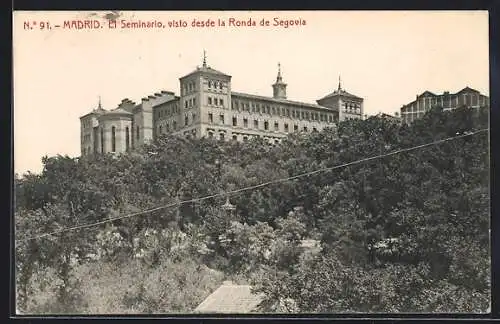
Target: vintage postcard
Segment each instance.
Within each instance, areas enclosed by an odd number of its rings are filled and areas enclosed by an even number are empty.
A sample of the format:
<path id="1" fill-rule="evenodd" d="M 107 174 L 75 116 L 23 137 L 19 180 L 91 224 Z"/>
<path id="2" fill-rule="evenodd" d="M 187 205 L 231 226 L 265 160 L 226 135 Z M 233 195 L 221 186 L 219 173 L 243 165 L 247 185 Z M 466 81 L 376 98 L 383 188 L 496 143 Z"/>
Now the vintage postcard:
<path id="1" fill-rule="evenodd" d="M 489 68 L 488 15 L 486 11 L 237 11 L 17 11 L 13 13 L 13 39 L 15 186 L 15 302 L 17 315 L 88 314 L 221 314 L 486 313 L 490 312 Z"/>

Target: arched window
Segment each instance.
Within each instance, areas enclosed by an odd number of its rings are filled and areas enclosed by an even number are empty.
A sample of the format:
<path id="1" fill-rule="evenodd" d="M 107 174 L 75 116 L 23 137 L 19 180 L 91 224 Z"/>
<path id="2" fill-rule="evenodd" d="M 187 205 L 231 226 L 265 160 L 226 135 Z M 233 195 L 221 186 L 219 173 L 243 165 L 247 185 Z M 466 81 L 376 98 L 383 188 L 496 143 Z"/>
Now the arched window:
<path id="1" fill-rule="evenodd" d="M 138 141 L 140 139 L 140 135 L 139 126 L 137 126 L 136 129 L 136 137 Z"/>
<path id="2" fill-rule="evenodd" d="M 162 133 L 162 127 L 160 124 L 158 134 L 161 135 Z"/>
<path id="3" fill-rule="evenodd" d="M 187 126 L 189 122 L 188 116 L 186 113 L 185 118 L 185 126 Z"/>
<path id="4" fill-rule="evenodd" d="M 115 126 L 112 126 L 112 133 L 111 137 L 112 145 L 112 152 L 115 152 L 116 150 L 116 130 Z"/>
<path id="5" fill-rule="evenodd" d="M 209 80 L 208 85 L 209 88 L 213 87 L 212 86 L 212 82 L 213 81 Z"/>
<path id="6" fill-rule="evenodd" d="M 101 129 L 100 135 L 101 141 L 101 153 L 104 153 L 104 143 L 105 145 L 104 136 L 104 131 L 102 127 Z"/>
<path id="7" fill-rule="evenodd" d="M 126 146 L 126 151 L 128 152 L 130 149 L 130 142 L 129 127 L 127 127 L 125 128 Z"/>

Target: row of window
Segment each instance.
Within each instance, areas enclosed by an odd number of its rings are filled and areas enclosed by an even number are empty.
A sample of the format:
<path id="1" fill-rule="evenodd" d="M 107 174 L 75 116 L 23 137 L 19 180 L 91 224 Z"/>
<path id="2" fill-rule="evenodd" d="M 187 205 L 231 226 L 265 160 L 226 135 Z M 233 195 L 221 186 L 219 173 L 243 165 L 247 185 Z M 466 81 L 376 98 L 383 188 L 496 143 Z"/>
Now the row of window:
<path id="1" fill-rule="evenodd" d="M 111 152 L 116 152 L 116 127 L 112 125 L 111 132 Z M 130 132 L 129 127 L 125 127 L 125 141 L 126 151 L 128 152 L 130 149 Z M 106 142 L 105 141 L 104 130 L 102 127 L 100 130 L 100 139 L 101 153 L 105 153 L 105 146 Z M 137 127 L 137 131 L 139 131 L 139 127 Z M 95 149 L 97 150 L 96 146 Z"/>
<path id="2" fill-rule="evenodd" d="M 176 131 L 177 129 L 177 123 L 175 120 L 172 122 L 172 126 L 171 127 L 169 122 L 168 122 L 163 125 L 159 125 L 158 128 L 158 134 L 161 134 L 170 132 L 172 129 L 172 131 Z"/>
<path id="3" fill-rule="evenodd" d="M 165 108 L 160 109 L 156 111 L 156 117 L 158 118 L 167 117 L 177 113 L 179 113 L 179 107 L 176 102 L 176 104 L 175 105 L 169 106 Z"/>
<path id="4" fill-rule="evenodd" d="M 272 115 L 289 117 L 299 119 L 319 121 L 326 122 L 334 123 L 334 116 L 330 114 L 323 113 L 306 110 L 298 109 L 293 109 L 282 107 L 271 106 L 267 104 L 264 104 L 252 102 L 253 103 L 248 102 L 233 100 L 231 109 L 233 110 L 250 112 L 257 113 L 264 113 Z"/>
<path id="5" fill-rule="evenodd" d="M 191 108 L 196 106 L 196 98 L 194 97 L 192 98 L 188 98 L 190 99 L 185 100 L 185 107 L 186 109 Z"/>
<path id="6" fill-rule="evenodd" d="M 246 142 L 251 138 L 257 137 L 257 138 L 261 136 L 259 135 L 243 135 L 242 139 L 243 139 L 244 142 Z M 225 133 L 221 132 L 220 134 L 219 132 L 219 140 L 223 141 L 224 139 L 225 141 Z M 209 133 L 208 131 L 208 137 L 213 139 L 214 137 L 214 133 L 210 131 Z M 237 141 L 238 137 L 236 134 L 233 134 L 232 136 L 232 140 Z M 274 140 L 274 144 L 278 144 L 280 141 L 279 139 L 275 138 Z"/>
<path id="7" fill-rule="evenodd" d="M 193 81 L 187 83 L 181 84 L 181 94 L 184 95 L 196 91 L 196 83 Z"/>
<path id="8" fill-rule="evenodd" d="M 344 106 L 343 111 L 343 112 L 350 113 L 362 114 L 361 113 L 361 109 L 359 108 L 345 108 Z"/>
<path id="9" fill-rule="evenodd" d="M 351 110 L 356 109 L 360 109 L 361 107 L 362 106 L 358 103 L 351 102 L 347 102 L 343 104 L 343 108 L 346 109 Z"/>
<path id="10" fill-rule="evenodd" d="M 82 122 L 82 126 L 85 130 L 86 129 L 91 127 L 91 120 L 87 120 Z"/>
<path id="11" fill-rule="evenodd" d="M 212 106 L 217 106 L 224 107 L 224 99 L 220 98 L 212 97 L 208 97 L 207 99 L 207 103 L 209 106 L 214 105 Z"/>
<path id="12" fill-rule="evenodd" d="M 225 118 L 223 114 L 219 114 L 219 124 L 225 125 Z M 259 120 L 254 119 L 256 120 L 253 120 L 253 128 L 255 129 L 259 129 Z M 263 124 L 264 130 L 270 130 L 269 122 L 264 120 Z M 275 131 L 279 131 L 280 130 L 279 123 L 280 122 L 275 121 L 273 130 Z M 243 118 L 243 127 L 248 128 L 249 126 L 249 122 L 247 118 Z M 283 129 L 285 132 L 289 132 L 290 128 L 288 123 L 284 123 L 283 125 Z M 208 113 L 208 118 L 210 123 L 214 123 L 214 117 L 212 113 Z M 232 120 L 232 126 L 238 126 L 238 121 L 237 117 L 233 117 Z M 299 126 L 295 124 L 293 129 L 294 131 L 298 131 L 299 130 Z M 308 129 L 305 125 L 302 130 L 307 131 Z M 314 131 L 318 130 L 314 127 L 313 128 L 313 132 Z"/>
<path id="13" fill-rule="evenodd" d="M 224 82 L 215 80 L 216 81 L 210 80 L 208 82 L 208 88 L 210 89 L 214 89 L 214 90 L 218 89 L 222 90 L 224 87 Z"/>

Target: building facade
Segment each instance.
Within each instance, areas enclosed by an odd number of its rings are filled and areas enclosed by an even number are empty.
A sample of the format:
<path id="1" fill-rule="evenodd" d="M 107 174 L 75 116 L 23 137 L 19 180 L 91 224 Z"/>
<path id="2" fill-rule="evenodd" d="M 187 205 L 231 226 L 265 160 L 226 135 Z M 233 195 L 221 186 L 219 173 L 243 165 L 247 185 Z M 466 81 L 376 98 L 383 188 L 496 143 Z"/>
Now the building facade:
<path id="1" fill-rule="evenodd" d="M 139 104 L 125 98 L 114 110 L 104 110 L 100 103 L 96 109 L 81 117 L 81 155 L 114 152 L 126 152 L 147 142 L 153 141 L 159 136 L 165 134 L 196 138 L 206 137 L 221 140 L 246 141 L 255 137 L 260 137 L 272 144 L 277 143 L 284 137 L 293 132 L 306 132 L 319 131 L 326 127 L 335 127 L 339 121 L 356 118 L 361 119 L 363 115 L 363 98 L 353 95 L 342 89 L 340 82 L 336 90 L 313 103 L 298 102 L 287 99 L 286 84 L 283 80 L 279 64 L 276 81 L 272 86 L 274 96 L 270 97 L 232 91 L 231 83 L 232 76 L 211 68 L 204 57 L 202 66 L 179 79 L 180 89 L 179 97 L 170 91 L 162 91 L 143 98 Z"/>
<path id="2" fill-rule="evenodd" d="M 455 109 L 461 107 L 479 108 L 480 107 L 489 107 L 489 98 L 478 91 L 468 87 L 465 88 L 456 93 L 452 94 L 445 92 L 442 94 L 435 94 L 429 91 L 426 91 L 419 95 L 417 95 L 415 100 L 408 104 L 407 104 L 400 108 L 401 113 L 400 114 L 402 122 L 406 123 L 410 123 L 417 119 L 421 118 L 429 110 L 434 107 L 441 107 L 446 111 Z"/>

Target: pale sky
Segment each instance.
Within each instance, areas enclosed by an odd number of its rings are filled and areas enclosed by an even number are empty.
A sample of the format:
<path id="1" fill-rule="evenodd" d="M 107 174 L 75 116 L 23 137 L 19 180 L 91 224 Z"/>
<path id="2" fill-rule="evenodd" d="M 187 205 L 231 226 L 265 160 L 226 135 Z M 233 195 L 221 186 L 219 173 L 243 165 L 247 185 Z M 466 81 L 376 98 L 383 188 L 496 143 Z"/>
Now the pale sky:
<path id="1" fill-rule="evenodd" d="M 281 65 L 284 81 L 288 84 L 287 99 L 311 103 L 336 89 L 340 74 L 344 90 L 364 98 L 365 111 L 368 115 L 384 112 L 391 114 L 426 90 L 438 93 L 445 91 L 456 92 L 467 85 L 489 96 L 488 15 L 486 11 L 451 11 L 391 12 L 369 11 L 221 12 L 123 12 L 119 19 L 134 20 L 157 20 L 167 24 L 169 20 L 185 19 L 188 23 L 188 28 L 137 29 L 110 29 L 84 30 L 53 29 L 49 31 L 23 28 L 25 21 L 47 21 L 53 26 L 66 20 L 97 19 L 104 24 L 103 11 L 92 17 L 90 12 L 15 12 L 13 21 L 14 79 L 14 127 L 15 173 L 42 171 L 41 157 L 60 154 L 78 157 L 80 153 L 80 117 L 96 107 L 101 95 L 103 108 L 113 110 L 124 97 L 139 103 L 141 98 L 162 90 L 179 91 L 179 78 L 201 65 L 205 48 L 208 65 L 232 76 L 232 91 L 272 96 L 271 84 L 275 81 L 278 61 Z M 231 17 L 241 20 L 252 18 L 258 23 L 263 18 L 272 21 L 269 27 L 230 27 L 202 28 L 190 27 L 193 19 L 227 19 Z M 272 25 L 273 18 L 306 20 L 306 25 L 285 28 Z"/>

